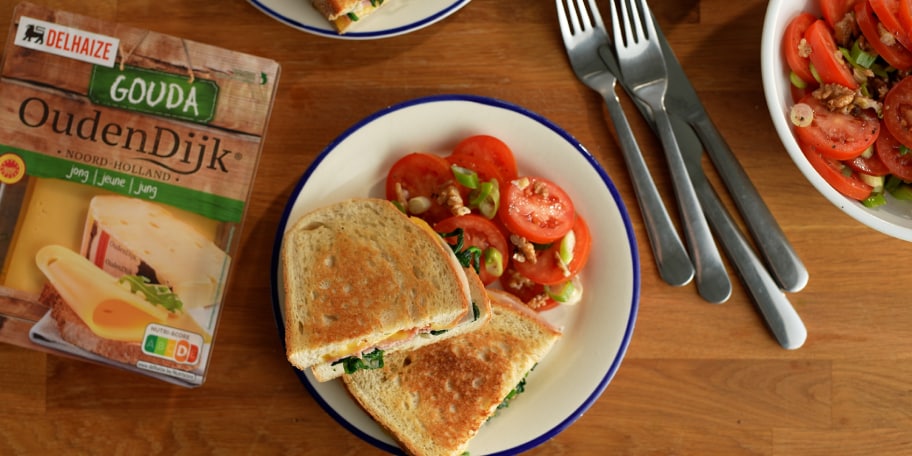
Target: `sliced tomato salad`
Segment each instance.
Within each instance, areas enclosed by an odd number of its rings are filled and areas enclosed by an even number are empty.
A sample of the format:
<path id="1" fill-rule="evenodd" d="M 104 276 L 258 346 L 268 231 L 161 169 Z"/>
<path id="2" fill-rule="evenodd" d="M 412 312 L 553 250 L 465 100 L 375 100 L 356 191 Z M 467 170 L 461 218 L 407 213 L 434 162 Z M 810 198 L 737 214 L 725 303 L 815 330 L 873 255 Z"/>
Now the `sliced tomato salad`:
<path id="1" fill-rule="evenodd" d="M 861 201 L 865 206 L 874 207 L 886 203 L 885 191 L 902 200 L 912 193 L 912 83 L 912 0 L 817 0 L 822 18 L 804 11 L 789 21 L 783 35 L 783 57 L 791 73 L 793 104 L 791 116 L 797 140 L 808 161 L 832 187 L 847 197 Z"/>
<path id="2" fill-rule="evenodd" d="M 520 175 L 511 147 L 492 135 L 474 135 L 463 139 L 445 156 L 421 152 L 407 154 L 394 163 L 387 174 L 386 196 L 409 215 L 424 219 L 464 258 L 476 267 L 485 286 L 497 286 L 515 295 L 531 308 L 541 312 L 563 304 L 573 304 L 579 301 L 582 290 L 580 275 L 590 256 L 592 237 L 587 223 L 577 211 L 569 194 L 558 184 L 544 177 Z"/>

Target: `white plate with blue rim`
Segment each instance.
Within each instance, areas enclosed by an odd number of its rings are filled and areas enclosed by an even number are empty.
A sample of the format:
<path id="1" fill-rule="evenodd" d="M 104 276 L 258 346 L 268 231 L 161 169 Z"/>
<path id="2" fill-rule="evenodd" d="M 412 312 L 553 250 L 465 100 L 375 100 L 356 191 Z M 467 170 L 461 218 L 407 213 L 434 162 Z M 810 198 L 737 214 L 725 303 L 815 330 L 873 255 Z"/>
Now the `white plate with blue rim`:
<path id="1" fill-rule="evenodd" d="M 390 0 L 374 13 L 355 24 L 343 34 L 339 34 L 325 18 L 313 8 L 310 0 L 247 0 L 253 5 L 267 15 L 287 25 L 312 34 L 333 38 L 355 40 L 377 39 L 397 36 L 418 30 L 440 21 L 449 16 L 468 4 L 470 0 Z"/>
<path id="2" fill-rule="evenodd" d="M 400 156 L 417 151 L 447 155 L 459 140 L 474 134 L 488 134 L 500 138 L 513 150 L 521 175 L 539 175 L 560 184 L 573 199 L 575 208 L 588 222 L 593 238 L 590 260 L 581 273 L 584 292 L 581 303 L 542 312 L 542 316 L 563 330 L 563 336 L 544 360 L 528 375 L 525 391 L 486 424 L 468 446 L 471 455 L 515 454 L 545 443 L 576 421 L 603 393 L 618 370 L 632 336 L 639 305 L 640 283 L 639 257 L 630 218 L 615 185 L 594 157 L 568 133 L 541 116 L 503 100 L 467 95 L 441 95 L 411 100 L 377 111 L 341 134 L 311 163 L 294 189 L 280 220 L 272 260 L 272 299 L 280 340 L 284 345 L 283 300 L 278 258 L 284 233 L 304 213 L 335 201 L 366 196 L 383 198 L 386 172 Z M 350 432 L 379 448 L 395 454 L 400 452 L 392 438 L 350 398 L 340 380 L 318 383 L 310 372 L 292 368 L 322 408 Z"/>

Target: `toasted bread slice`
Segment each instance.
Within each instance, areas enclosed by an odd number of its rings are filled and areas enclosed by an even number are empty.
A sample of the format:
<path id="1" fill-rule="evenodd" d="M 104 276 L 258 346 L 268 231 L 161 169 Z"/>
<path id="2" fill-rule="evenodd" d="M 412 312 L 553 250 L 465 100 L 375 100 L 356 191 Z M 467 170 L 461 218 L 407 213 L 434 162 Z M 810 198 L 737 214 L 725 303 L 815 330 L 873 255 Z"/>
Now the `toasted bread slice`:
<path id="1" fill-rule="evenodd" d="M 284 283 L 284 316 L 287 356 L 291 363 L 301 369 L 332 362 L 352 355 L 356 356 L 399 337 L 419 331 L 437 331 L 451 329 L 472 312 L 469 280 L 452 251 L 437 235 L 409 219 L 388 200 L 366 198 L 342 201 L 305 214 L 285 234 L 281 251 L 281 264 Z"/>
<path id="2" fill-rule="evenodd" d="M 386 0 L 312 0 L 313 7 L 329 21 L 340 34 L 344 33 L 355 23 L 370 15 L 384 4 Z"/>
<path id="3" fill-rule="evenodd" d="M 469 281 L 473 307 L 473 311 L 466 315 L 462 321 L 452 328 L 439 333 L 421 332 L 410 334 L 408 338 L 402 338 L 387 343 L 380 348 L 387 352 L 413 350 L 429 344 L 442 341 L 450 337 L 455 337 L 481 327 L 491 319 L 492 313 L 491 303 L 483 283 L 474 270 L 468 269 L 465 272 Z M 328 362 L 312 366 L 312 372 L 318 381 L 324 382 L 344 375 L 344 369 L 341 363 Z"/>
<path id="4" fill-rule="evenodd" d="M 400 351 L 387 356 L 385 369 L 354 372 L 343 377 L 344 384 L 351 395 L 400 445 L 408 454 L 434 456 L 441 455 L 460 455 L 465 451 L 470 441 L 508 395 L 549 351 L 560 337 L 561 333 L 511 296 L 501 291 L 489 290 L 493 315 L 488 323 L 477 330 L 411 351 Z"/>

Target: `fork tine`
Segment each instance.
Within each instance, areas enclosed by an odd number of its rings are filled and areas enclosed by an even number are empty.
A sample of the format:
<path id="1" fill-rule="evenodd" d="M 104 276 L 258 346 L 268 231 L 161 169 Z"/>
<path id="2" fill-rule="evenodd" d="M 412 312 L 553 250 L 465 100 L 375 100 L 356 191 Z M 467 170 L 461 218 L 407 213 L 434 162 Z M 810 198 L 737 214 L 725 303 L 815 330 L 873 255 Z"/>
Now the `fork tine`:
<path id="1" fill-rule="evenodd" d="M 648 5 L 645 0 L 636 0 L 641 6 L 639 14 L 642 23 L 645 24 L 645 28 L 646 36 L 650 39 L 658 39 L 651 11 Z"/>
<path id="2" fill-rule="evenodd" d="M 603 22 L 602 17 L 595 0 L 588 0 L 590 14 L 589 14 L 592 18 L 595 24 L 596 28 L 600 29 L 605 30 L 605 27 Z"/>
<path id="3" fill-rule="evenodd" d="M 623 30 L 623 26 L 626 21 L 626 15 L 624 23 L 619 19 L 616 2 L 615 0 L 609 1 L 610 7 L 610 13 L 615 45 L 618 47 L 622 47 L 626 45 L 627 41 L 625 38 Z"/>

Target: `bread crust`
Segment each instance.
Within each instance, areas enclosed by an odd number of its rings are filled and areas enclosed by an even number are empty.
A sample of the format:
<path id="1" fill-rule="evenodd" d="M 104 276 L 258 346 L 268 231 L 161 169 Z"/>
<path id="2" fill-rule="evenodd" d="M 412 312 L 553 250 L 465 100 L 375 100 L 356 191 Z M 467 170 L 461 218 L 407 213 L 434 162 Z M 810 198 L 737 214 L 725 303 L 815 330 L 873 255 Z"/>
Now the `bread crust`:
<path id="1" fill-rule="evenodd" d="M 489 323 L 475 331 L 411 351 L 400 351 L 389 356 L 386 368 L 373 371 L 361 371 L 342 377 L 346 388 L 355 401 L 384 428 L 409 455 L 461 455 L 485 422 L 494 414 L 505 397 L 551 349 L 560 336 L 560 332 L 536 316 L 523 311 L 492 296 L 493 317 Z"/>
<path id="2" fill-rule="evenodd" d="M 285 235 L 281 252 L 281 263 L 285 292 L 284 315 L 287 356 L 292 365 L 303 369 L 363 351 L 402 331 L 425 327 L 443 327 L 461 319 L 471 310 L 468 281 L 458 264 L 451 262 L 452 253 L 433 235 L 411 221 L 390 202 L 382 199 L 363 198 L 344 201 L 320 208 L 301 217 Z"/>
<path id="3" fill-rule="evenodd" d="M 50 307 L 52 317 L 63 340 L 77 347 L 113 361 L 134 366 L 140 361 L 185 371 L 195 370 L 198 366 L 174 362 L 170 360 L 144 354 L 140 342 L 117 341 L 100 337 L 92 331 L 62 298 L 52 285 L 46 284 L 42 290 L 39 299 L 41 303 Z"/>

